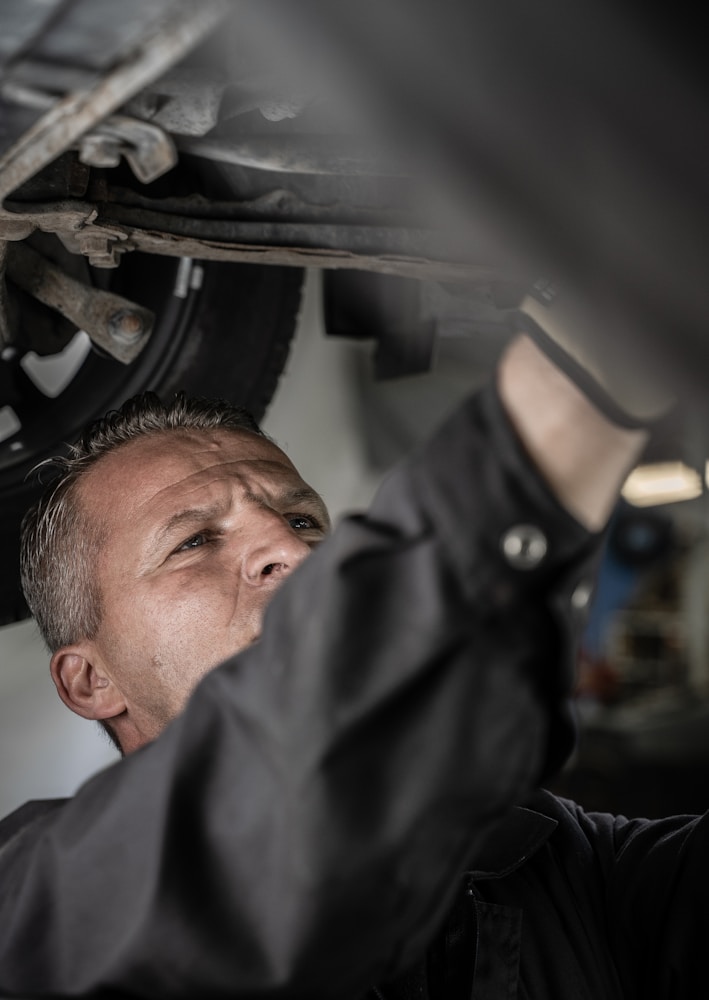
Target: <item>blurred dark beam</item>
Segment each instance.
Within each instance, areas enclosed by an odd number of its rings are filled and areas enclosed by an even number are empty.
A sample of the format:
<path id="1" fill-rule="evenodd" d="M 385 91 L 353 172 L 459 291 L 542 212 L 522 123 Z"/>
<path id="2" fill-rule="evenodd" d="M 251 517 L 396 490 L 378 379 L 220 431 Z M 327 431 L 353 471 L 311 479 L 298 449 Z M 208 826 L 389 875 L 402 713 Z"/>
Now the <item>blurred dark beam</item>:
<path id="1" fill-rule="evenodd" d="M 511 270 L 552 272 L 610 323 L 598 335 L 635 337 L 639 349 L 656 352 L 680 369 L 689 390 L 700 388 L 709 357 L 706 330 L 709 318 L 709 103 L 701 65 L 699 12 L 674 7 L 661 18 L 602 2 L 465 0 L 308 0 L 273 7 L 273 35 L 294 69 L 305 66 L 363 106 L 383 140 L 405 151 L 429 185 L 432 212 L 446 211 L 463 244 L 468 239 L 478 260 L 481 242 Z"/>

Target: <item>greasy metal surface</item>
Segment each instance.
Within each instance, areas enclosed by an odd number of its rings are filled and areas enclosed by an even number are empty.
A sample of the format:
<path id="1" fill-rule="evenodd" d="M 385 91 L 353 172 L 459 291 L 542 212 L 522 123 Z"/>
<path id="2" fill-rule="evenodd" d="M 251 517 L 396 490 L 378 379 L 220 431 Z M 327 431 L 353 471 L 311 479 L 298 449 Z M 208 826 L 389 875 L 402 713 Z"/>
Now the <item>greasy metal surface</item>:
<path id="1" fill-rule="evenodd" d="M 180 66 L 163 75 L 152 85 L 147 87 L 123 108 L 126 113 L 151 122 L 175 135 L 198 136 L 206 134 L 217 124 L 221 102 L 227 83 L 225 71 L 217 69 L 210 71 Z"/>
<path id="2" fill-rule="evenodd" d="M 12 61 L 14 69 L 24 75 L 31 66 L 44 65 L 49 69 L 61 69 L 68 65 L 94 72 L 105 71 L 140 42 L 147 26 L 168 14 L 175 0 L 122 0 L 119 4 L 112 0 L 2 0 L 0 7 L 2 30 L 0 37 L 0 63 Z M 29 52 L 32 57 L 30 63 L 25 59 Z"/>
<path id="3" fill-rule="evenodd" d="M 85 133 L 158 76 L 189 51 L 217 26 L 229 9 L 225 0 L 203 0 L 198 6 L 187 0 L 178 0 L 171 9 L 170 17 L 153 28 L 134 52 L 98 82 L 92 89 L 67 95 L 43 115 L 0 160 L 0 203 L 12 191 L 62 152 L 70 147 Z"/>
<path id="4" fill-rule="evenodd" d="M 227 138 L 181 139 L 177 143 L 181 151 L 219 162 L 236 164 L 270 171 L 287 173 L 382 176 L 400 176 L 409 173 L 405 166 L 383 156 L 380 151 L 372 150 L 352 139 L 336 136 L 303 135 L 291 134 L 286 136 L 276 135 L 232 135 Z"/>
<path id="5" fill-rule="evenodd" d="M 24 243 L 18 242 L 10 247 L 7 264 L 7 274 L 14 283 L 46 305 L 56 310 L 86 332 L 92 340 L 113 357 L 126 364 L 134 360 L 146 344 L 153 327 L 154 315 L 148 310 L 116 294 L 90 287 L 74 279 Z"/>

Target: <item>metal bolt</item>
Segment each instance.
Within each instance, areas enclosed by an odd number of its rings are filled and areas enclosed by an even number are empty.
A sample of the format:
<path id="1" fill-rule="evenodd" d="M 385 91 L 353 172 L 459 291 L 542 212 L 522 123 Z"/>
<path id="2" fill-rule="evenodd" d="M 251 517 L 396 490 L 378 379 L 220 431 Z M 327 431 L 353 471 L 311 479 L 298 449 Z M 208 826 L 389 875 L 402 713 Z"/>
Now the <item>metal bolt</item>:
<path id="1" fill-rule="evenodd" d="M 141 337 L 145 329 L 143 319 L 137 312 L 126 309 L 121 309 L 111 315 L 108 321 L 108 330 L 110 335 L 113 339 L 126 344 L 133 344 Z"/>

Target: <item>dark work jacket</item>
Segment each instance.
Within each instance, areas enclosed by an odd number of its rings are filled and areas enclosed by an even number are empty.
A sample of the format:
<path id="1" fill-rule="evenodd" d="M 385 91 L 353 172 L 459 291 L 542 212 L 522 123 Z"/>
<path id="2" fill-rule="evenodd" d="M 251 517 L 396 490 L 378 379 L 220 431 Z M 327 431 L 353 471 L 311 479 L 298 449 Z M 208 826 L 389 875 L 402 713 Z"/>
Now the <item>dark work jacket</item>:
<path id="1" fill-rule="evenodd" d="M 614 913 L 591 915 L 623 925 L 604 945 L 590 917 L 587 940 L 581 934 L 591 903 L 610 888 L 599 875 L 614 874 L 609 843 L 624 844 L 624 834 L 604 825 L 599 838 L 578 818 L 560 822 L 555 803 L 547 820 L 519 820 L 519 807 L 566 757 L 574 739 L 568 704 L 579 619 L 571 595 L 592 576 L 601 538 L 588 533 L 560 506 L 528 461 L 491 389 L 461 406 L 431 441 L 387 477 L 367 514 L 347 519 L 283 585 L 267 609 L 261 641 L 206 675 L 183 712 L 157 740 L 87 781 L 73 798 L 25 823 L 0 849 L 0 996 L 151 997 L 359 997 L 375 983 L 400 983 L 426 952 L 436 956 L 446 914 L 463 900 L 466 932 L 480 940 L 507 941 L 507 996 L 514 996 L 517 937 L 521 983 L 551 984 L 557 974 L 585 981 L 589 997 L 633 943 L 633 926 L 657 900 L 635 892 L 618 892 Z M 498 974 L 499 963 L 481 948 L 474 966 L 477 985 Z M 640 943 L 654 958 L 668 946 L 668 933 L 655 925 Z M 469 896 L 460 894 L 460 872 L 482 868 Z M 492 846 L 505 842 L 511 851 L 487 871 L 485 860 Z M 432 981 L 452 962 L 430 962 Z M 584 958 L 598 942 L 599 970 Z M 641 854 L 623 849 L 639 872 Z M 520 997 L 545 995 L 524 985 Z M 672 894 L 663 880 L 660 903 Z M 559 997 L 585 995 L 560 988 Z"/>
<path id="2" fill-rule="evenodd" d="M 399 980 L 372 991 L 371 996 L 392 1000 L 530 1000 L 675 1000 L 709 995 L 709 965 L 706 954 L 709 927 L 706 887 L 709 876 L 709 817 L 682 816 L 651 820 L 584 812 L 579 806 L 540 790 L 525 808 L 516 808 L 477 857 L 475 868 L 461 877 L 457 899 L 427 955 Z"/>
<path id="3" fill-rule="evenodd" d="M 586 813 L 575 804 L 540 790 L 525 807 L 516 807 L 477 856 L 475 869 L 462 874 L 452 908 L 424 956 L 396 980 L 370 989 L 367 1000 L 597 1000 L 640 1000 L 704 996 L 709 982 L 703 947 L 708 929 L 702 887 L 706 884 L 709 819 L 689 816 L 650 821 Z M 31 802 L 0 823 L 0 847 L 23 828 L 63 807 L 65 800 Z M 695 858 L 687 871 L 687 857 Z"/>

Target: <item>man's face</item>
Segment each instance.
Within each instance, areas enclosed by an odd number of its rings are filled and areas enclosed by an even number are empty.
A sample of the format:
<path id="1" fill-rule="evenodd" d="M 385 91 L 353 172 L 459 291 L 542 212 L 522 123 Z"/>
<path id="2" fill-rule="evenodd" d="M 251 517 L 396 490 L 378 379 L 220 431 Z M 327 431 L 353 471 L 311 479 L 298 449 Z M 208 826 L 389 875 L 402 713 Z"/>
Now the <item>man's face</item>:
<path id="1" fill-rule="evenodd" d="M 286 455 L 269 441 L 247 431 L 208 431 L 178 431 L 139 439 L 104 457 L 88 474 L 81 487 L 80 502 L 87 515 L 98 522 L 105 537 L 96 568 L 102 599 L 102 622 L 92 644 L 106 673 L 120 690 L 140 737 L 138 743 L 154 738 L 182 708 L 199 679 L 214 666 L 258 639 L 265 607 L 280 584 L 324 537 L 329 519 L 321 498 L 305 484 Z"/>

